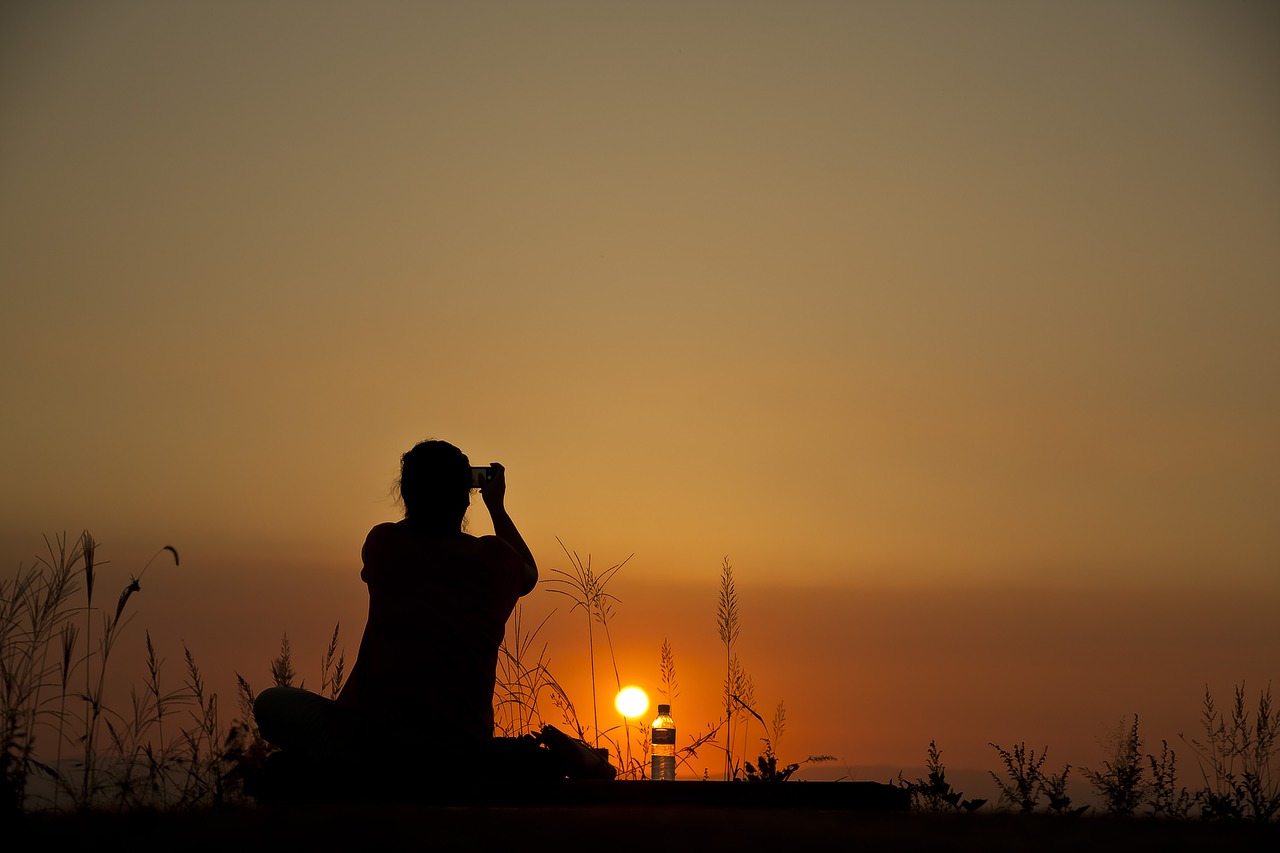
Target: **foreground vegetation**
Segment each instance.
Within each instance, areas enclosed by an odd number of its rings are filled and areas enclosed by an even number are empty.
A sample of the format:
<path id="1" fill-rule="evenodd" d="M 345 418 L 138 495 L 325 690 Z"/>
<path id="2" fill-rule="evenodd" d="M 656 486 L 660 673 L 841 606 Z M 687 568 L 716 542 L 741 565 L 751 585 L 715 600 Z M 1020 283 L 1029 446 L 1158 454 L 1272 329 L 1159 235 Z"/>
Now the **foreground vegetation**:
<path id="1" fill-rule="evenodd" d="M 129 604 L 155 560 L 179 562 L 176 548 L 162 547 L 106 608 L 94 603 L 98 545 L 86 532 L 77 539 L 46 539 L 46 553 L 0 586 L 0 815 L 86 813 L 191 812 L 209 807 L 251 803 L 244 786 L 272 751 L 259 735 L 251 713 L 254 689 L 237 673 L 238 717 L 222 719 L 217 695 L 207 689 L 191 651 L 185 648 L 182 684 L 171 689 L 147 633 L 144 683 L 130 687 L 127 707 L 112 707 L 107 698 L 113 647 L 132 619 Z M 1242 685 L 1224 713 L 1206 688 L 1199 737 L 1180 737 L 1195 759 L 1200 779 L 1189 788 L 1179 780 L 1178 754 L 1163 740 L 1158 750 L 1145 751 L 1137 717 L 1116 733 L 1111 756 L 1100 767 L 1080 769 L 1100 801 L 1096 813 L 1114 820 L 1142 816 L 1183 821 L 1275 825 L 1280 811 L 1280 779 L 1276 768 L 1280 727 L 1267 686 L 1252 706 Z M 498 734 L 513 737 L 537 732 L 550 723 L 595 746 L 608 748 L 623 779 L 646 779 L 650 745 L 648 726 L 602 724 L 596 701 L 597 645 L 621 689 L 610 626 L 615 600 L 607 588 L 626 560 L 599 572 L 567 547 L 568 570 L 554 570 L 546 582 L 583 619 L 592 686 L 591 706 L 580 711 L 551 672 L 537 637 L 542 625 L 526 630 L 517 611 L 509 641 L 501 649 L 495 705 Z M 741 630 L 732 565 L 723 561 L 716 626 L 724 649 L 723 714 L 715 724 L 686 738 L 676 760 L 687 767 L 702 753 L 724 758 L 720 779 L 772 784 L 787 781 L 804 763 L 832 760 L 820 755 L 782 763 L 776 752 L 785 732 L 786 711 L 780 700 L 769 722 L 756 710 L 756 687 L 735 649 Z M 967 798 L 948 783 L 941 749 L 932 741 L 926 754 L 926 777 L 895 782 L 909 793 L 914 813 L 939 817 L 987 812 L 1069 818 L 1084 815 L 1091 807 L 1073 804 L 1066 791 L 1070 765 L 1052 771 L 1044 749 L 992 744 L 1001 769 L 991 773 L 1000 793 L 996 802 Z M 319 693 L 337 696 L 346 666 L 336 626 L 320 664 Z M 665 640 L 658 651 L 660 695 L 669 704 L 679 695 L 674 649 Z M 270 668 L 275 685 L 292 685 L 298 678 L 286 636 Z"/>
<path id="2" fill-rule="evenodd" d="M 1100 802 L 1099 813 L 1113 819 L 1140 816 L 1180 820 L 1193 816 L 1212 821 L 1275 822 L 1280 809 L 1280 780 L 1276 774 L 1277 738 L 1280 722 L 1272 712 L 1270 687 L 1260 693 L 1255 714 L 1249 712 L 1243 687 L 1237 687 L 1229 713 L 1218 712 L 1212 694 L 1206 689 L 1201 718 L 1204 738 L 1184 738 L 1196 756 L 1202 784 L 1192 790 L 1178 783 L 1177 754 L 1162 740 L 1159 753 L 1144 753 L 1137 715 L 1113 737 L 1111 757 L 1103 761 L 1101 768 L 1081 770 Z M 991 772 L 1000 794 L 994 808 L 1024 814 L 1040 812 L 1071 817 L 1083 816 L 1091 807 L 1074 805 L 1066 790 L 1070 764 L 1055 773 L 1046 768 L 1048 749 L 1037 752 L 1020 743 L 1007 750 L 991 743 L 1000 760 L 1003 772 Z M 946 772 L 937 743 L 931 740 L 926 759 L 927 777 L 908 782 L 900 774 L 898 783 L 910 791 L 914 811 L 926 813 L 973 813 L 988 804 L 985 799 L 967 799 L 946 780 Z"/>

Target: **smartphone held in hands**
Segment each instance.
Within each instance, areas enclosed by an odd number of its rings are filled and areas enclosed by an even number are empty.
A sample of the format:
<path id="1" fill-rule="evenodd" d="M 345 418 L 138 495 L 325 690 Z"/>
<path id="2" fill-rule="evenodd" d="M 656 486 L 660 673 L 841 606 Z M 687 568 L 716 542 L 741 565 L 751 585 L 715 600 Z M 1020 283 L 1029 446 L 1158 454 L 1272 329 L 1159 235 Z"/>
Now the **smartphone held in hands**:
<path id="1" fill-rule="evenodd" d="M 471 470 L 472 480 L 471 488 L 480 488 L 486 483 L 493 479 L 494 474 L 494 470 L 492 466 L 472 466 Z"/>

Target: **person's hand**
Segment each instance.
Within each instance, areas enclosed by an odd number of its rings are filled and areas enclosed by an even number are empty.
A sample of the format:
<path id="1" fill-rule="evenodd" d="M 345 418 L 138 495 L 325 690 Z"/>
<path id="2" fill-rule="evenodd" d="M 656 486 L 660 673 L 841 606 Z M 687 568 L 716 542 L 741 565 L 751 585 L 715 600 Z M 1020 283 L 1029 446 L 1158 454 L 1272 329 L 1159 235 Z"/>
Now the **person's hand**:
<path id="1" fill-rule="evenodd" d="M 504 467 L 499 463 L 493 461 L 490 465 L 493 472 L 492 477 L 481 484 L 480 490 L 483 501 L 490 512 L 503 509 L 506 488 Z"/>

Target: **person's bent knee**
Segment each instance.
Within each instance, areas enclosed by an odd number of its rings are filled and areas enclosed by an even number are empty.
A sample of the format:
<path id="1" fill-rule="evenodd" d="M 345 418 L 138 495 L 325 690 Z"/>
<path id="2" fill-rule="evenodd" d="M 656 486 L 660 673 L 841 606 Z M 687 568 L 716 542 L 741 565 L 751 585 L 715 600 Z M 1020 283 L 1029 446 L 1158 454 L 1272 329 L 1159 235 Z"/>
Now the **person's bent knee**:
<path id="1" fill-rule="evenodd" d="M 297 688 L 275 686 L 261 691 L 255 699 L 253 705 L 253 715 L 261 736 L 269 742 L 279 744 L 278 738 L 282 736 L 288 720 L 293 715 L 289 709 L 296 701 L 297 693 L 304 692 Z"/>
<path id="2" fill-rule="evenodd" d="M 263 739 L 282 749 L 300 749 L 314 752 L 323 751 L 334 738 L 345 735 L 335 701 L 304 689 L 291 687 L 272 687 L 261 692 L 255 700 L 253 710 L 259 732 Z"/>
<path id="3" fill-rule="evenodd" d="M 271 687 L 260 692 L 254 700 L 253 705 L 253 715 L 260 725 L 264 718 L 273 718 L 276 714 L 281 696 L 291 688 Z"/>

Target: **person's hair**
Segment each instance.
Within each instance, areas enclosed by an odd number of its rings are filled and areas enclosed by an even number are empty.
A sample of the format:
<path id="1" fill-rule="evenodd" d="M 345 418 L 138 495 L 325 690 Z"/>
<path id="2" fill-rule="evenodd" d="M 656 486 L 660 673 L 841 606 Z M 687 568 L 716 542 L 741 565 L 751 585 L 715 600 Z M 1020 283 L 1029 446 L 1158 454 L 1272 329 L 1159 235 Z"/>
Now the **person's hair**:
<path id="1" fill-rule="evenodd" d="M 400 477 L 397 486 L 407 519 L 416 524 L 439 530 L 459 530 L 470 504 L 471 475 L 469 458 L 459 449 L 445 441 L 429 440 L 418 443 L 402 456 Z"/>

